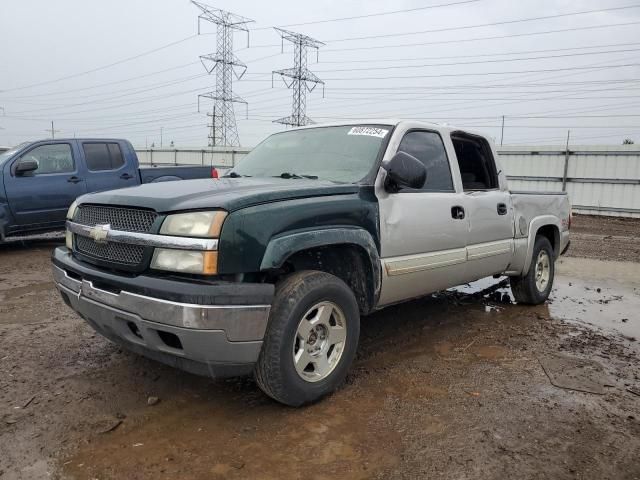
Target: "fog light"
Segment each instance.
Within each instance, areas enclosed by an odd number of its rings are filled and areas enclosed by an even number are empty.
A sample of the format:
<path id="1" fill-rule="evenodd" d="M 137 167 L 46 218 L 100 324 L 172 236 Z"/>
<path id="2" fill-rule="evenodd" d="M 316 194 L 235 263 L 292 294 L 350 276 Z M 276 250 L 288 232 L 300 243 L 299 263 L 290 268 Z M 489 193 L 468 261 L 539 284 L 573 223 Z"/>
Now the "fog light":
<path id="1" fill-rule="evenodd" d="M 176 272 L 212 275 L 217 273 L 217 251 L 194 251 L 156 248 L 152 260 L 151 267 L 156 269 Z"/>

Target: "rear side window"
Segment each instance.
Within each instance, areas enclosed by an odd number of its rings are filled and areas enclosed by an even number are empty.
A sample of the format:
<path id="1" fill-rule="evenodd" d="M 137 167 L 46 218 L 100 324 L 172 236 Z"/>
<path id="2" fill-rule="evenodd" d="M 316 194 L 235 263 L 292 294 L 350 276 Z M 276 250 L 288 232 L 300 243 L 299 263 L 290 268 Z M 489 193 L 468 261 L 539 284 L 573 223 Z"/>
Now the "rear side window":
<path id="1" fill-rule="evenodd" d="M 499 185 L 498 178 L 498 174 L 490 147 L 485 139 L 472 135 L 454 132 L 451 137 L 455 150 L 459 166 L 464 191 L 483 190 L 497 189 Z"/>
<path id="2" fill-rule="evenodd" d="M 439 134 L 434 132 L 416 130 L 408 132 L 403 138 L 397 150 L 410 154 L 422 162 L 427 169 L 427 178 L 425 183 L 422 188 L 416 191 L 448 192 L 453 191 L 453 183 L 449 163 L 443 143 Z"/>
<path id="3" fill-rule="evenodd" d="M 90 171 L 101 171 L 118 169 L 124 165 L 124 161 L 120 146 L 116 143 L 84 143 L 83 148 L 86 160 L 87 166 Z"/>
<path id="4" fill-rule="evenodd" d="M 108 147 L 111 157 L 111 165 L 112 169 L 118 169 L 124 165 L 124 161 L 122 153 L 119 145 L 115 143 L 109 143 Z"/>

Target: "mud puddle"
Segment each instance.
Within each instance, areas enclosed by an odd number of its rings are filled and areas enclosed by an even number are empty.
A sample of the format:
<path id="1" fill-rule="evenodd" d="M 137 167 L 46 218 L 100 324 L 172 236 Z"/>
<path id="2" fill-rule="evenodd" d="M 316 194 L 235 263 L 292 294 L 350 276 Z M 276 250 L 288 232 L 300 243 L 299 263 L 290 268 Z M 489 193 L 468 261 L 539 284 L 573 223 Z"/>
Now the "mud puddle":
<path id="1" fill-rule="evenodd" d="M 640 339 L 640 264 L 628 262 L 615 262 L 586 259 L 565 258 L 558 265 L 558 273 L 549 304 L 549 311 L 553 317 L 597 328 L 606 334 L 620 335 L 634 344 Z"/>
<path id="2" fill-rule="evenodd" d="M 640 265 L 636 263 L 604 261 L 591 259 L 563 257 L 556 265 L 556 274 L 553 290 L 547 304 L 550 316 L 554 318 L 596 328 L 605 334 L 622 336 L 626 340 L 632 342 L 640 339 Z M 482 299 L 487 311 L 498 310 L 514 302 L 506 276 L 498 279 L 487 278 L 447 290 L 451 292 L 467 295 L 471 299 Z"/>

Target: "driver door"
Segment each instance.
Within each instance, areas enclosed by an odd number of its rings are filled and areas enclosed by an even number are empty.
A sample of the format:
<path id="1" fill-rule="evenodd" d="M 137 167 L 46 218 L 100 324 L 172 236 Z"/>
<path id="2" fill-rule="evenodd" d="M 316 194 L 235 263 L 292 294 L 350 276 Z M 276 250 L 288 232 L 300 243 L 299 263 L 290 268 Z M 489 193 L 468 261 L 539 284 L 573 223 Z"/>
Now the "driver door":
<path id="1" fill-rule="evenodd" d="M 439 132 L 420 129 L 410 129 L 396 133 L 400 135 L 397 148 L 393 150 L 393 140 L 389 147 L 389 152 L 403 151 L 414 156 L 427 167 L 427 180 L 421 189 L 403 189 L 396 193 L 390 193 L 384 189 L 385 171 L 381 169 L 376 184 L 376 194 L 379 200 L 383 276 L 380 306 L 432 293 L 461 283 L 465 278 L 468 223 L 464 211 L 464 193 L 456 191 L 450 158 L 456 159 L 448 151 Z"/>
<path id="2" fill-rule="evenodd" d="M 5 172 L 5 186 L 10 208 L 17 223 L 28 228 L 37 228 L 55 225 L 64 225 L 67 210 L 73 201 L 79 196 L 86 193 L 86 185 L 75 158 L 72 143 L 62 141 L 36 145 L 5 167 L 10 170 Z M 38 169 L 23 175 L 16 175 L 15 165 L 23 159 L 34 160 L 38 161 Z"/>

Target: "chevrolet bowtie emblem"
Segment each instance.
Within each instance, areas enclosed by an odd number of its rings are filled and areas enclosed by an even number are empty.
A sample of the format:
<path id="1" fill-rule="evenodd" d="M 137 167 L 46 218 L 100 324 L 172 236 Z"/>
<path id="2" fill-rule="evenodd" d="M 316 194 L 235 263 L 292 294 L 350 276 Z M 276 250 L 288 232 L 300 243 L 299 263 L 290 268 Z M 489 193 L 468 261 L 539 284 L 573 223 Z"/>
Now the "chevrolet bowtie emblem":
<path id="1" fill-rule="evenodd" d="M 89 236 L 97 243 L 102 244 L 107 243 L 108 234 L 110 230 L 110 224 L 104 224 L 100 225 L 97 225 L 89 230 Z"/>

